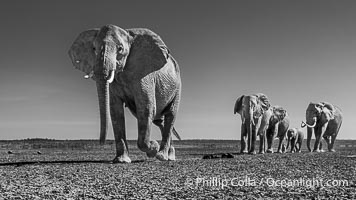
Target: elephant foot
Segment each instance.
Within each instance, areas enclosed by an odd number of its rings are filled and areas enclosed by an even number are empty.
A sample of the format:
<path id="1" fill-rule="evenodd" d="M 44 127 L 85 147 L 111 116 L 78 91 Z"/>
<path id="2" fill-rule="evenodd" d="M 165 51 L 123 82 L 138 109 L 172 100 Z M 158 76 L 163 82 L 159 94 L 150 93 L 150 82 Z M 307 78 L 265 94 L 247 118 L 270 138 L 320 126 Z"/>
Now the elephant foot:
<path id="1" fill-rule="evenodd" d="M 264 151 L 260 151 L 259 154 L 265 154 L 265 152 Z"/>
<path id="2" fill-rule="evenodd" d="M 249 154 L 251 155 L 255 155 L 256 153 L 256 151 L 250 151 Z"/>
<path id="3" fill-rule="evenodd" d="M 297 153 L 301 153 L 301 150 L 298 150 Z"/>
<path id="4" fill-rule="evenodd" d="M 289 153 L 295 153 L 295 151 L 293 150 Z"/>
<path id="5" fill-rule="evenodd" d="M 318 153 L 322 151 L 318 149 L 314 149 L 313 152 L 314 152 Z"/>
<path id="6" fill-rule="evenodd" d="M 274 153 L 273 150 L 274 149 L 269 149 L 265 152 L 270 153 Z"/>
<path id="7" fill-rule="evenodd" d="M 333 149 L 329 149 L 329 152 L 336 152 L 335 149 L 331 148 Z"/>
<path id="8" fill-rule="evenodd" d="M 116 156 L 113 161 L 113 163 L 131 163 L 131 158 L 130 160 L 129 156 L 125 155 L 120 155 L 122 156 Z"/>
<path id="9" fill-rule="evenodd" d="M 155 157 L 159 160 L 162 161 L 168 161 L 168 152 L 166 151 L 159 151 L 156 155 Z"/>
<path id="10" fill-rule="evenodd" d="M 321 149 L 320 148 L 319 152 L 325 152 L 325 150 Z"/>
<path id="11" fill-rule="evenodd" d="M 246 150 L 239 152 L 242 154 L 248 154 L 248 151 Z"/>
<path id="12" fill-rule="evenodd" d="M 175 148 L 172 146 L 170 146 L 168 153 L 168 160 L 173 161 L 175 161 Z"/>
<path id="13" fill-rule="evenodd" d="M 150 148 L 146 153 L 146 155 L 150 158 L 152 158 L 156 156 L 159 149 L 159 145 L 157 141 L 153 140 L 154 141 L 150 141 Z"/>
<path id="14" fill-rule="evenodd" d="M 280 150 L 278 151 L 276 152 L 278 153 L 282 153 L 284 152 Z"/>

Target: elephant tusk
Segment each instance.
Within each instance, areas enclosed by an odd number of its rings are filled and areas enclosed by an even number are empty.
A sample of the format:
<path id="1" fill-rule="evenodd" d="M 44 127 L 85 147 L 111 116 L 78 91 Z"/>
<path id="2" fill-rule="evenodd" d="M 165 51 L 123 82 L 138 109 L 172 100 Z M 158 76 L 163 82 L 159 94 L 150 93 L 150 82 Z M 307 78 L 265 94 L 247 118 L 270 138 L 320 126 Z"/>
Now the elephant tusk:
<path id="1" fill-rule="evenodd" d="M 303 120 L 301 123 L 301 127 L 303 128 L 307 125 L 306 124 Z"/>
<path id="2" fill-rule="evenodd" d="M 88 79 L 93 77 L 94 75 L 94 71 L 91 71 L 91 72 L 83 77 L 86 79 Z"/>
<path id="3" fill-rule="evenodd" d="M 314 124 L 312 125 L 307 124 L 307 123 L 302 121 L 301 126 L 303 128 L 306 126 L 310 128 L 314 128 L 316 126 L 317 120 L 314 116 Z"/>
<path id="4" fill-rule="evenodd" d="M 112 83 L 114 79 L 115 71 L 116 70 L 112 70 L 110 76 L 107 80 L 108 83 Z"/>

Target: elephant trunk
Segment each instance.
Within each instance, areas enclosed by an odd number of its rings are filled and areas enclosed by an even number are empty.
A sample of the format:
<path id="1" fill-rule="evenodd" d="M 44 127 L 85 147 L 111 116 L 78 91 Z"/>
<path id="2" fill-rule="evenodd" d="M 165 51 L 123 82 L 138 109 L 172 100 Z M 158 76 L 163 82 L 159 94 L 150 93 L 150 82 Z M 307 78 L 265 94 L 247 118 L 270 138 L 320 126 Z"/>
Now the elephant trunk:
<path id="1" fill-rule="evenodd" d="M 103 81 L 97 81 L 96 85 L 97 85 L 98 98 L 99 102 L 100 116 L 100 144 L 104 144 L 105 142 L 108 130 L 110 116 L 109 103 L 110 105 L 109 98 L 109 82 L 105 80 L 101 80 Z"/>
<path id="2" fill-rule="evenodd" d="M 311 150 L 310 146 L 311 140 L 313 129 L 308 127 L 307 130 L 307 147 L 310 152 L 311 152 Z"/>
<path id="3" fill-rule="evenodd" d="M 99 55 L 101 55 L 97 61 L 97 66 L 95 69 L 94 73 L 96 81 L 98 96 L 100 112 L 100 144 L 104 144 L 106 139 L 110 117 L 109 84 L 113 82 L 115 74 L 116 66 L 116 51 L 113 45 L 108 44 L 104 44 L 101 48 L 102 50 Z"/>
<path id="4" fill-rule="evenodd" d="M 249 140 L 248 138 L 249 147 L 248 151 L 250 151 L 252 147 L 253 144 L 254 146 L 253 142 L 253 138 L 252 140 L 253 134 L 254 121 L 253 118 L 253 109 L 250 105 L 249 116 L 249 125 L 248 136 Z"/>

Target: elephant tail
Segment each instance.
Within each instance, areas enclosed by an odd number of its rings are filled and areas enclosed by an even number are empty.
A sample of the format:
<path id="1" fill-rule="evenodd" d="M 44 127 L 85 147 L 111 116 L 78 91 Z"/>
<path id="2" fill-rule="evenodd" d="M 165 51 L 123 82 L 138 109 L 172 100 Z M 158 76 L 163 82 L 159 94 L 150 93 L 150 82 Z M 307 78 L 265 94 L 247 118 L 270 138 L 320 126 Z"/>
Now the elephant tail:
<path id="1" fill-rule="evenodd" d="M 181 137 L 180 136 L 174 127 L 173 126 L 172 132 L 173 130 L 173 133 L 178 140 L 181 140 Z"/>

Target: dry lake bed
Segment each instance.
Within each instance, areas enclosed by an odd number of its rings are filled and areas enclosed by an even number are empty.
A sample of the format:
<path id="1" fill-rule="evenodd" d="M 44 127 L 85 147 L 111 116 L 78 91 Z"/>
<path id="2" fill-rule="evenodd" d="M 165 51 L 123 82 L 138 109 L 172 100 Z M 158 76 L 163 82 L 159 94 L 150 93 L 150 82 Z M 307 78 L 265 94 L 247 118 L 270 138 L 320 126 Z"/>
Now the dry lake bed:
<path id="1" fill-rule="evenodd" d="M 239 199 L 243 198 L 248 199 L 356 199 L 356 141 L 344 140 L 336 141 L 336 153 L 307 153 L 304 142 L 302 153 L 242 155 L 237 154 L 239 147 L 239 141 L 197 140 L 174 141 L 177 160 L 173 162 L 161 162 L 154 159 L 149 159 L 137 149 L 135 141 L 129 141 L 130 156 L 134 163 L 129 164 L 114 164 L 110 162 L 114 157 L 115 148 L 112 140 L 103 146 L 98 145 L 98 141 L 91 140 L 61 141 L 53 140 L 31 139 L 30 140 L 0 141 L 0 199 Z M 222 153 L 231 153 L 235 158 L 201 159 L 206 154 L 215 154 L 220 158 Z"/>

